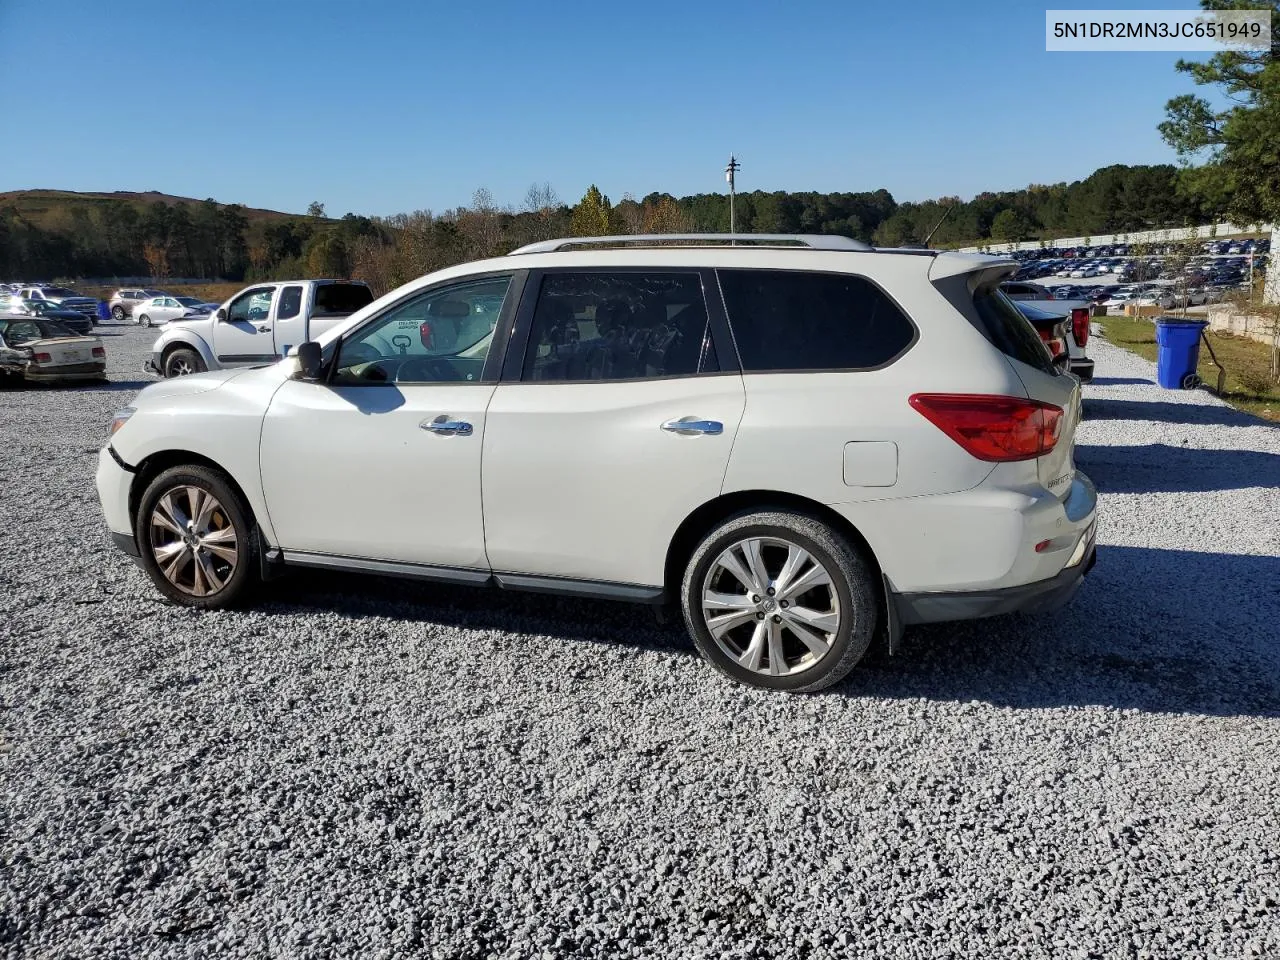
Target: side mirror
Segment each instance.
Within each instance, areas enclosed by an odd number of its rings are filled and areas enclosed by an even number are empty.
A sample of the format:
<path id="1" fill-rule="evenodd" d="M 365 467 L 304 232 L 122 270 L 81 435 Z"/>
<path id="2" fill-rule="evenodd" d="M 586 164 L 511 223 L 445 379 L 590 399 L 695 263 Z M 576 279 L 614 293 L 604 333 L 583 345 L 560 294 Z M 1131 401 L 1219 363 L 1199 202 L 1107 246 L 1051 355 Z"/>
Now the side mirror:
<path id="1" fill-rule="evenodd" d="M 307 380 L 315 380 L 319 378 L 322 364 L 322 350 L 320 345 L 312 340 L 298 346 L 296 354 L 299 362 L 299 373 L 301 378 Z"/>
<path id="2" fill-rule="evenodd" d="M 226 309 L 221 307 L 216 310 L 215 319 L 220 322 L 225 322 L 227 319 L 227 314 Z"/>

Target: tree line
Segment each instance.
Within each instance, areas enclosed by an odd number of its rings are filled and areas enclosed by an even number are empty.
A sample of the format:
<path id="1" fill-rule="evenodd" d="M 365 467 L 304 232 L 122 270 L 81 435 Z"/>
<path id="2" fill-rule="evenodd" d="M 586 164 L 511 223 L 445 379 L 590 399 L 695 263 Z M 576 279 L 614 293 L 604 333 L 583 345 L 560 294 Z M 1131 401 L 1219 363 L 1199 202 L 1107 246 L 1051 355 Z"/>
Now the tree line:
<path id="1" fill-rule="evenodd" d="M 594 185 L 573 205 L 564 204 L 548 184 L 533 185 L 519 208 L 498 205 L 486 189 L 477 190 L 470 205 L 437 213 L 423 210 L 387 217 L 346 216 L 328 220 L 320 203 L 312 204 L 308 214 L 250 221 L 238 204 L 153 202 L 142 207 L 124 200 L 66 201 L 38 224 L 14 207 L 0 208 L 0 276 L 22 278 L 139 276 L 178 276 L 247 281 L 294 276 L 358 276 L 385 290 L 431 270 L 473 258 L 503 254 L 522 244 L 558 236 L 729 231 L 729 196 L 722 194 L 673 195 L 657 192 L 639 199 L 628 194 L 615 204 Z M 932 234 L 932 246 L 955 246 L 987 240 L 1006 241 L 1075 234 L 1086 235 L 1202 223 L 1223 215 L 1226 207 L 1187 183 L 1195 171 L 1167 166 L 1114 166 L 1101 169 L 1081 181 L 984 193 L 966 201 L 955 197 L 899 204 L 885 188 L 869 192 L 745 192 L 735 197 L 734 222 L 739 233 L 835 233 L 887 246 L 921 243 Z"/>
<path id="2" fill-rule="evenodd" d="M 519 208 L 498 205 L 486 189 L 477 190 L 470 205 L 437 213 L 422 210 L 388 217 L 346 216 L 328 220 L 320 203 L 312 204 L 308 216 L 286 216 L 251 221 L 238 204 L 153 202 L 142 207 L 127 201 L 64 202 L 38 224 L 14 207 L 0 208 L 0 276 L 20 278 L 136 276 L 184 276 L 238 281 L 303 276 L 358 276 L 385 290 L 431 270 L 469 259 L 503 254 L 522 244 L 558 236 L 729 231 L 729 196 L 722 194 L 673 195 L 657 192 L 639 199 L 628 194 L 615 204 L 593 184 L 575 205 L 563 204 L 549 184 L 533 185 Z M 933 246 L 955 246 L 987 240 L 1012 241 L 1064 235 L 1087 235 L 1203 223 L 1223 215 L 1227 206 L 1194 187 L 1195 168 L 1115 165 L 1100 169 L 1081 181 L 983 193 L 967 201 L 955 197 L 899 204 L 886 189 L 869 192 L 746 192 L 735 198 L 734 219 L 738 232 L 839 234 L 887 246 L 921 243 L 932 234 Z"/>

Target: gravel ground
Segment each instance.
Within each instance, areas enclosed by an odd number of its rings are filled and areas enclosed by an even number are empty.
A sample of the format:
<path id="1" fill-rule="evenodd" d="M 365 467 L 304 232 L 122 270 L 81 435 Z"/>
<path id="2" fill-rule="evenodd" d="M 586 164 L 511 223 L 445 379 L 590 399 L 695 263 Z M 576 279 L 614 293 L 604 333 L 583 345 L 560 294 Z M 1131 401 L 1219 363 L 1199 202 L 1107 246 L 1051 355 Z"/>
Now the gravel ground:
<path id="1" fill-rule="evenodd" d="M 167 605 L 105 536 L 92 479 L 107 417 L 140 386 L 149 333 L 108 331 L 111 388 L 3 390 L 0 402 L 0 953 L 7 957 L 872 957 L 1246 957 L 1280 953 L 1280 432 L 1203 394 L 1159 391 L 1151 364 L 1097 342 L 1099 381 L 1088 394 L 1077 459 L 1102 490 L 1099 564 L 1072 606 L 1059 614 L 909 631 L 901 654 L 860 668 L 837 690 L 807 698 L 760 693 L 730 684 L 698 660 L 682 634 L 633 607 L 440 588 L 353 577 L 293 576 L 252 611 L 201 615 Z"/>

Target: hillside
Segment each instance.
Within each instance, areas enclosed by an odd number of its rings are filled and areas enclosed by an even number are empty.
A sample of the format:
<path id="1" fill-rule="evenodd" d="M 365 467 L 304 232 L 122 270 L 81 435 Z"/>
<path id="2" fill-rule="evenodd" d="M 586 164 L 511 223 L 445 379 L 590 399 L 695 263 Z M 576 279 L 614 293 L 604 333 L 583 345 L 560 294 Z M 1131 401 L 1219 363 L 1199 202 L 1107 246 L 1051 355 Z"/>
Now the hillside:
<path id="1" fill-rule="evenodd" d="M 90 210 L 114 202 L 125 202 L 142 212 L 148 206 L 157 202 L 170 206 L 181 203 L 194 207 L 204 202 L 200 199 L 170 195 L 155 191 L 139 192 L 124 191 L 106 192 L 80 192 L 45 189 L 0 192 L 0 208 L 13 208 L 21 216 L 37 226 L 44 227 L 59 220 L 61 213 L 76 207 L 82 207 Z M 238 207 L 241 213 L 249 222 L 299 218 L 304 215 L 257 208 Z M 220 209 L 228 204 L 217 203 Z"/>

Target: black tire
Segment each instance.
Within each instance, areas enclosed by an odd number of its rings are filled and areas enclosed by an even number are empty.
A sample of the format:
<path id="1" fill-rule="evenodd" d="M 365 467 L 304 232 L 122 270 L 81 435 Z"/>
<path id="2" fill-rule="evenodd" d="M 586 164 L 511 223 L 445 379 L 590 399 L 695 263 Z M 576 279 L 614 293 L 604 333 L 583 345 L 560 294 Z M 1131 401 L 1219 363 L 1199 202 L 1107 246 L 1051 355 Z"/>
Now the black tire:
<path id="1" fill-rule="evenodd" d="M 880 616 L 881 592 L 872 566 L 846 538 L 824 522 L 801 513 L 763 510 L 740 513 L 716 526 L 704 538 L 688 562 L 682 584 L 681 597 L 686 625 L 700 654 L 719 670 L 737 681 L 753 686 L 792 692 L 812 692 L 826 688 L 842 680 L 861 659 L 872 642 Z M 747 538 L 764 538 L 791 543 L 807 551 L 830 574 L 831 590 L 839 602 L 840 619 L 824 656 L 807 666 L 798 658 L 795 672 L 773 675 L 752 669 L 721 648 L 708 627 L 702 605 L 702 593 L 714 563 L 734 544 Z M 790 632 L 789 648 L 797 650 L 798 636 Z M 751 620 L 733 630 L 756 629 Z M 789 664 L 786 652 L 780 659 Z M 783 615 L 778 611 L 765 619 Z"/>
<path id="2" fill-rule="evenodd" d="M 148 315 L 144 314 L 140 316 L 139 321 L 140 325 L 149 328 L 152 326 L 151 321 Z"/>
<path id="3" fill-rule="evenodd" d="M 125 320 L 126 316 L 123 306 L 117 305 L 111 309 L 111 318 L 117 323 L 121 323 Z"/>
<path id="4" fill-rule="evenodd" d="M 165 378 L 174 378 L 192 373 L 205 372 L 207 368 L 203 360 L 195 350 L 188 347 L 177 347 L 165 354 L 163 365 L 163 371 Z M 184 364 L 187 369 L 183 369 Z"/>
<path id="5" fill-rule="evenodd" d="M 258 529 L 251 510 L 222 472 L 199 464 L 168 468 L 149 484 L 140 501 L 134 521 L 134 531 L 143 567 L 160 592 L 175 603 L 200 609 L 218 609 L 232 606 L 247 600 L 260 580 Z M 177 490 L 176 501 L 186 500 L 180 488 L 193 487 L 212 495 L 218 505 L 210 521 L 220 532 L 229 526 L 235 533 L 235 566 L 215 591 L 200 595 L 171 581 L 162 570 L 156 554 L 158 540 L 174 540 L 171 532 L 152 523 L 153 513 L 164 496 Z M 194 558 L 177 574 L 180 581 L 191 579 L 195 564 Z M 217 565 L 218 572 L 227 572 L 227 562 L 206 552 L 208 562 Z"/>

